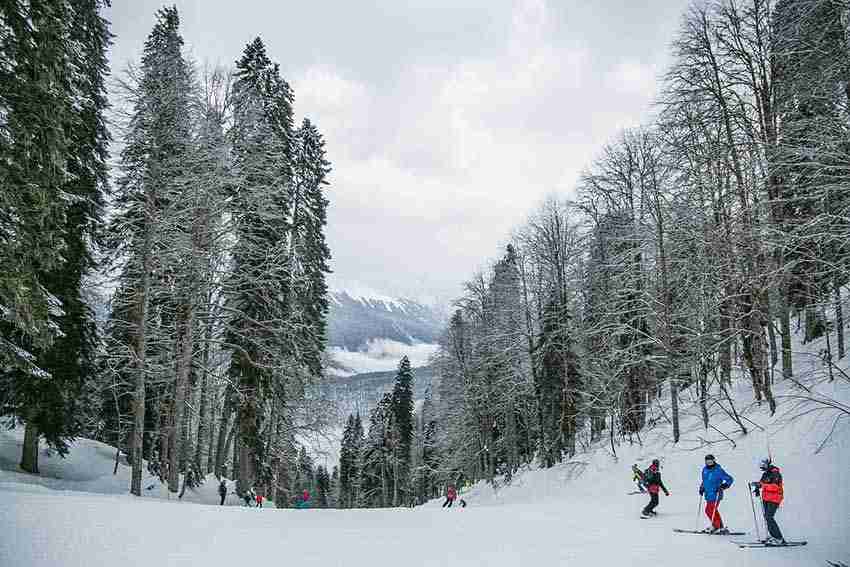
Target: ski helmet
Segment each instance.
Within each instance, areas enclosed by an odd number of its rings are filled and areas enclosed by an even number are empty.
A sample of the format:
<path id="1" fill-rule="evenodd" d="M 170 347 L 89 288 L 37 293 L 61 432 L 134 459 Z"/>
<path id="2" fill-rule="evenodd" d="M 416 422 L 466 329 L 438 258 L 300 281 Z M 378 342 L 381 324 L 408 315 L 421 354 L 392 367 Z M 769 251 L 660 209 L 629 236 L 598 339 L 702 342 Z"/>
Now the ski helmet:
<path id="1" fill-rule="evenodd" d="M 655 458 L 657 459 L 653 459 L 651 463 L 653 465 L 660 468 L 660 463 L 659 459 Z"/>
<path id="2" fill-rule="evenodd" d="M 761 460 L 759 465 L 761 470 L 765 471 L 769 469 L 771 467 L 772 463 L 771 459 L 769 457 Z"/>

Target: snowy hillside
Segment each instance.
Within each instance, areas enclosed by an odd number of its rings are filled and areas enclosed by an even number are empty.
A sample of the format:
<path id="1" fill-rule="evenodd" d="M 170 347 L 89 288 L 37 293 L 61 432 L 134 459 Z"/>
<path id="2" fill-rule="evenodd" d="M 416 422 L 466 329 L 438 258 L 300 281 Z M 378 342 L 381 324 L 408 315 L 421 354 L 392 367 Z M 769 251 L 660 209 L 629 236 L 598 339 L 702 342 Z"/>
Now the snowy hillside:
<path id="1" fill-rule="evenodd" d="M 10 491 L 32 493 L 95 493 L 111 495 L 127 495 L 131 471 L 125 460 L 120 460 L 115 475 L 115 448 L 100 442 L 87 439 L 79 439 L 74 443 L 68 456 L 63 459 L 54 452 L 48 450 L 42 441 L 39 460 L 40 475 L 36 476 L 20 472 L 18 468 L 23 440 L 23 427 L 12 430 L 0 430 L 0 492 Z M 195 489 L 187 489 L 181 501 L 201 504 L 219 504 L 219 497 L 217 493 L 218 482 L 213 475 L 209 475 L 205 483 Z M 142 485 L 145 498 L 167 500 L 176 498 L 144 466 Z M 226 505 L 236 506 L 240 504 L 234 492 L 232 483 L 228 482 L 229 491 Z"/>
<path id="2" fill-rule="evenodd" d="M 567 463 L 548 470 L 528 469 L 497 491 L 481 483 L 462 494 L 469 506 L 444 511 L 437 500 L 415 509 L 373 510 L 260 510 L 235 507 L 199 506 L 190 503 L 217 504 L 214 479 L 179 501 L 166 502 L 158 484 L 140 499 L 126 495 L 129 471 L 123 464 L 113 477 L 114 449 L 96 442 L 79 440 L 68 459 L 43 458 L 41 478 L 14 472 L 21 439 L 20 431 L 0 433 L 0 565 L 5 567 L 197 565 L 213 567 L 285 561 L 297 565 L 505 565 L 771 566 L 827 565 L 827 561 L 850 563 L 850 422 L 841 419 L 825 444 L 836 414 L 809 411 L 813 406 L 796 407 L 794 397 L 801 391 L 787 382 L 776 385 L 780 411 L 772 418 L 765 408 L 750 403 L 751 389 L 744 379 L 737 379 L 733 393 L 751 428 L 747 436 L 740 434 L 732 421 L 713 410 L 712 429 L 705 430 L 689 402 L 690 391 L 683 392 L 682 441 L 674 448 L 667 424 L 641 434 L 642 443 L 614 445 L 616 456 L 607 441 Z M 757 462 L 769 449 L 785 477 L 786 498 L 777 518 L 787 539 L 808 539 L 807 547 L 780 549 L 740 549 L 729 541 L 756 538 L 746 482 L 758 478 Z M 720 509 L 727 525 L 748 535 L 728 537 L 676 534 L 671 529 L 705 527 L 697 488 L 704 454 L 710 452 L 736 480 Z M 663 460 L 662 475 L 672 495 L 662 498 L 657 519 L 638 519 L 647 497 L 626 494 L 633 490 L 630 468 L 635 461 L 644 467 L 654 457 Z M 796 370 L 801 376 L 822 373 L 823 367 L 815 355 L 823 346 L 818 342 L 796 347 Z M 816 390 L 845 404 L 850 403 L 850 382 L 839 377 L 834 382 L 821 384 Z"/>

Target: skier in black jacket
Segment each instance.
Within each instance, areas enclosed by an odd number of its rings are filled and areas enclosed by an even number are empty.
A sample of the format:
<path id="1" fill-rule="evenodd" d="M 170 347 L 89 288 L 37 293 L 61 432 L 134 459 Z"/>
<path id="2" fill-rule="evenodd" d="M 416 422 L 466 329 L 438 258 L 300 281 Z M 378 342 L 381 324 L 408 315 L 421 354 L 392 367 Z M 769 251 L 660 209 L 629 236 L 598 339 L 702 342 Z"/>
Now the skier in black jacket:
<path id="1" fill-rule="evenodd" d="M 663 490 L 666 496 L 670 495 L 661 478 L 660 469 L 660 463 L 658 459 L 654 459 L 649 467 L 644 474 L 644 482 L 650 494 L 650 500 L 646 507 L 642 511 L 641 518 L 647 518 L 656 515 L 655 508 L 659 503 L 659 490 Z"/>
<path id="2" fill-rule="evenodd" d="M 222 479 L 220 484 L 218 488 L 218 492 L 221 498 L 220 505 L 224 505 L 225 500 L 227 492 L 226 480 Z"/>

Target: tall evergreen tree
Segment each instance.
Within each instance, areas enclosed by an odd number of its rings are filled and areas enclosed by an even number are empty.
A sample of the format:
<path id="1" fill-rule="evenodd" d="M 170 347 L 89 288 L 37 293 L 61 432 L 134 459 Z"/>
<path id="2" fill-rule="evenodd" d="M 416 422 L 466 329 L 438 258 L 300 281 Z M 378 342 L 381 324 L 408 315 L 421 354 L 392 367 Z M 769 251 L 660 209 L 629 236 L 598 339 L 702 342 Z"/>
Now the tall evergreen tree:
<path id="1" fill-rule="evenodd" d="M 292 301 L 289 249 L 292 169 L 292 93 L 288 84 L 280 77 L 278 64 L 271 63 L 261 39 L 257 39 L 247 46 L 237 65 L 233 96 L 234 118 L 230 136 L 233 150 L 233 174 L 234 186 L 233 207 L 234 225 L 237 241 L 233 251 L 233 268 L 226 286 L 231 317 L 228 327 L 228 342 L 232 347 L 230 375 L 238 385 L 240 465 L 238 491 L 253 485 L 262 445 L 260 434 L 264 417 L 264 400 L 277 396 L 279 404 L 292 393 L 284 390 L 284 357 L 293 353 L 287 340 L 290 332 L 288 304 Z"/>
<path id="2" fill-rule="evenodd" d="M 331 478 L 325 466 L 319 465 L 316 470 L 315 482 L 316 492 L 316 507 L 321 508 L 328 508 L 332 493 L 331 488 Z"/>
<path id="3" fill-rule="evenodd" d="M 30 472 L 38 472 L 38 440 L 41 436 L 63 456 L 71 439 L 82 430 L 93 400 L 83 400 L 86 384 L 94 375 L 96 333 L 92 312 L 84 297 L 83 284 L 94 265 L 92 246 L 97 242 L 107 177 L 107 133 L 104 116 L 107 105 L 104 82 L 108 69 L 105 55 L 111 38 L 106 21 L 99 15 L 105 1 L 91 0 L 80 2 L 9 2 L 2 8 L 0 26 L 9 31 L 0 38 L 0 58 L 9 65 L 0 64 L 0 111 L 5 117 L 0 128 L 0 181 L 4 188 L 0 197 L 0 265 L 5 266 L 0 277 L 0 374 L 13 381 L 7 402 L 27 424 L 21 467 Z"/>
<path id="4" fill-rule="evenodd" d="M 392 441 L 393 485 L 392 502 L 393 506 L 398 506 L 409 501 L 409 497 L 411 478 L 411 466 L 414 420 L 413 383 L 414 377 L 408 357 L 404 356 L 400 361 L 391 398 L 392 426 L 391 437 Z"/>

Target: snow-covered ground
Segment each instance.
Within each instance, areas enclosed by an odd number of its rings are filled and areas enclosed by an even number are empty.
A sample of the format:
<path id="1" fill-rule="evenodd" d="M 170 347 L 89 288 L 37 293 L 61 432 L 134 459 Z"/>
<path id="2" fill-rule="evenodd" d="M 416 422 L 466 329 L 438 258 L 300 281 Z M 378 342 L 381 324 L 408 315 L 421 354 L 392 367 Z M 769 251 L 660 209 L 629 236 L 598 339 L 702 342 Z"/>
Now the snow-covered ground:
<path id="1" fill-rule="evenodd" d="M 140 499 L 127 495 L 129 471 L 124 465 L 112 476 L 113 449 L 101 444 L 81 439 L 67 461 L 41 457 L 42 477 L 15 472 L 22 432 L 0 432 L 0 494 L 0 567 L 197 565 L 208 567 L 260 564 L 344 566 L 449 565 L 513 566 L 522 565 L 676 565 L 746 565 L 759 566 L 826 565 L 828 561 L 850 563 L 850 420 L 840 420 L 830 441 L 817 451 L 834 424 L 828 414 L 815 412 L 790 421 L 794 390 L 790 384 L 777 385 L 781 411 L 772 419 L 765 408 L 751 405 L 751 387 L 740 379 L 733 394 L 750 423 L 750 434 L 742 436 L 730 420 L 713 411 L 712 425 L 730 437 L 735 446 L 715 429 L 705 430 L 687 402 L 680 443 L 674 448 L 667 424 L 642 435 L 642 443 L 619 444 L 614 457 L 607 445 L 577 456 L 574 461 L 548 470 L 529 469 L 516 476 L 512 484 L 497 491 L 480 483 L 464 494 L 468 508 L 443 510 L 437 501 L 415 509 L 375 510 L 283 510 L 217 506 L 214 478 L 178 503 L 157 485 Z M 777 517 L 787 539 L 808 539 L 807 547 L 779 549 L 739 549 L 728 540 L 751 540 L 755 535 L 746 482 L 758 478 L 757 462 L 769 449 L 784 475 L 786 499 Z M 728 527 L 749 532 L 746 536 L 728 537 L 676 534 L 671 529 L 702 527 L 708 522 L 697 508 L 699 476 L 704 454 L 711 452 L 736 481 L 720 508 Z M 632 488 L 630 468 L 634 461 L 645 467 L 655 456 L 663 460 L 663 476 L 672 496 L 662 497 L 657 519 L 638 519 L 647 497 L 627 494 Z M 802 375 L 822 368 L 813 355 L 822 347 L 817 343 L 798 348 L 797 371 Z M 850 382 L 840 379 L 817 388 L 846 404 L 850 401 Z M 146 477 L 145 487 L 156 483 Z"/>

